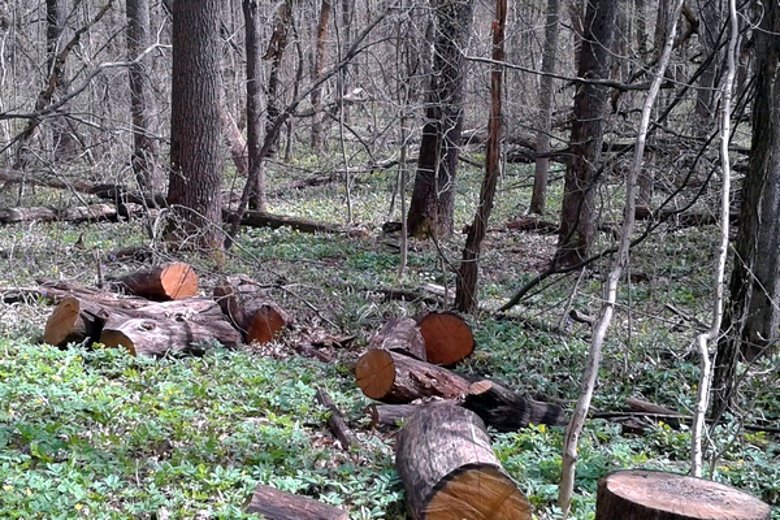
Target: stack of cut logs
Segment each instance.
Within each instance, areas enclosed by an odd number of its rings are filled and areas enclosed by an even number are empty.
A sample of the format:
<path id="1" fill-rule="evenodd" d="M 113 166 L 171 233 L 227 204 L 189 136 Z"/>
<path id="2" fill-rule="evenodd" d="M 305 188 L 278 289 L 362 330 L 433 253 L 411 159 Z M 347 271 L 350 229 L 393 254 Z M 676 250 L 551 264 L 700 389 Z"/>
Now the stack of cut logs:
<path id="1" fill-rule="evenodd" d="M 365 395 L 383 403 L 370 406 L 374 425 L 381 428 L 396 426 L 401 419 L 406 423 L 397 437 L 396 466 L 407 492 L 407 505 L 412 518 L 439 519 L 530 519 L 529 504 L 504 470 L 492 450 L 485 424 L 502 431 L 512 431 L 532 423 L 561 424 L 565 421 L 560 407 L 530 399 L 495 381 L 464 376 L 447 368 L 469 356 L 476 345 L 469 325 L 455 313 L 435 311 L 418 320 L 408 318 L 392 320 L 370 341 L 369 350 L 360 357 L 355 368 L 357 383 Z"/>
<path id="2" fill-rule="evenodd" d="M 58 302 L 46 324 L 43 341 L 60 347 L 73 342 L 100 342 L 107 346 L 122 346 L 135 356 L 159 356 L 173 352 L 200 352 L 214 344 L 230 347 L 254 342 L 263 343 L 273 340 L 286 326 L 289 320 L 286 312 L 263 295 L 255 282 L 243 275 L 225 277 L 219 281 L 211 298 L 199 296 L 199 276 L 189 264 L 174 262 L 112 280 L 111 285 L 129 296 L 59 282 L 45 285 L 40 289 L 43 295 Z"/>

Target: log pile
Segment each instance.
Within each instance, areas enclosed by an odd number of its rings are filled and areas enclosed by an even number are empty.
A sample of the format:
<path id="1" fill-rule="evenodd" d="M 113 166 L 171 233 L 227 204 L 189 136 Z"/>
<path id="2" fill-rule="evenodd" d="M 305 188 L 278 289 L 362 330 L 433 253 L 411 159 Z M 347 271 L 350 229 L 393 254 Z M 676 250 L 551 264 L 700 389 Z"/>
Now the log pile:
<path id="1" fill-rule="evenodd" d="M 290 320 L 287 314 L 277 305 L 261 295 L 256 285 L 247 277 L 226 278 L 219 282 L 214 299 L 199 296 L 199 278 L 191 265 L 179 262 L 172 262 L 115 279 L 112 286 L 132 295 L 124 295 L 62 283 L 45 285 L 40 288 L 40 294 L 55 301 L 56 305 L 45 326 L 44 341 L 50 344 L 63 347 L 70 343 L 101 343 L 107 346 L 124 348 L 133 355 L 158 357 L 170 353 L 200 353 L 213 346 L 235 347 L 241 344 L 254 342 L 265 343 L 276 338 Z M 225 288 L 231 288 L 232 292 L 224 293 Z"/>

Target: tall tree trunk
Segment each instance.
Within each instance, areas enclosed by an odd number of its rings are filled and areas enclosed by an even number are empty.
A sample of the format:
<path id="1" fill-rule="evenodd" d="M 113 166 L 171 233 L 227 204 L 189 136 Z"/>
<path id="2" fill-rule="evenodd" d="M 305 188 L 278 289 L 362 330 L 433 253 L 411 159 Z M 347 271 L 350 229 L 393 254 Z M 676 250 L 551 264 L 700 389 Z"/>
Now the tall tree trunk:
<path id="1" fill-rule="evenodd" d="M 608 99 L 606 86 L 584 82 L 578 85 L 574 103 L 574 119 L 571 136 L 571 155 L 566 171 L 558 249 L 554 261 L 558 266 L 573 266 L 586 258 L 594 238 L 596 213 L 595 203 L 596 173 L 601 161 L 601 153 L 603 138 L 603 121 Z M 605 79 L 608 75 L 612 56 L 611 47 L 617 11 L 617 2 L 613 0 L 595 0 L 588 3 L 583 25 L 583 35 L 577 61 L 577 76 L 586 79 Z"/>
<path id="2" fill-rule="evenodd" d="M 501 150 L 500 146 L 502 119 L 502 94 L 503 66 L 494 64 L 491 71 L 491 109 L 488 124 L 488 132 L 486 158 L 486 170 L 480 192 L 479 204 L 473 221 L 469 229 L 463 252 L 456 285 L 455 307 L 461 311 L 470 312 L 476 311 L 478 306 L 478 265 L 482 241 L 485 237 L 501 167 L 500 160 Z M 493 24 L 493 44 L 492 57 L 497 63 L 505 60 L 504 44 L 507 9 L 507 0 L 496 0 L 495 17 Z"/>
<path id="3" fill-rule="evenodd" d="M 150 59 L 146 58 L 134 63 L 128 68 L 134 144 L 131 159 L 133 170 L 138 184 L 142 191 L 160 193 L 164 190 L 164 177 L 158 162 L 159 154 L 159 146 L 154 134 L 153 115 L 156 111 L 155 102 L 149 87 Z M 134 61 L 150 44 L 150 17 L 148 0 L 127 0 L 126 4 L 128 61 Z"/>
<path id="4" fill-rule="evenodd" d="M 46 0 L 46 13 L 47 29 L 46 33 L 47 45 L 47 75 L 56 71 L 60 79 L 56 87 L 55 99 L 67 94 L 68 88 L 67 75 L 64 62 L 58 63 L 57 56 L 65 44 L 64 39 L 67 22 L 68 9 L 67 0 Z M 76 154 L 77 141 L 71 134 L 67 120 L 63 117 L 52 117 L 51 121 L 53 132 L 53 146 L 52 151 L 58 160 L 71 160 Z"/>
<path id="5" fill-rule="evenodd" d="M 247 81 L 246 85 L 247 97 L 247 135 L 249 159 L 249 178 L 255 180 L 249 203 L 250 209 L 266 212 L 266 187 L 263 158 L 259 157 L 263 144 L 262 129 L 262 89 L 261 82 L 262 60 L 260 42 L 262 32 L 259 8 L 261 3 L 257 0 L 242 0 L 245 23 L 245 33 Z"/>
<path id="6" fill-rule="evenodd" d="M 271 61 L 268 81 L 266 87 L 266 133 L 272 128 L 281 111 L 279 89 L 281 65 L 285 49 L 287 45 L 289 27 L 291 22 L 292 10 L 291 0 L 285 0 L 279 7 L 276 16 L 274 30 L 263 59 Z M 276 135 L 268 156 L 275 156 L 278 152 L 279 133 Z"/>
<path id="7" fill-rule="evenodd" d="M 221 209 L 222 159 L 220 112 L 220 45 L 218 29 L 223 2 L 219 0 L 175 0 L 173 7 L 173 57 L 171 125 L 171 170 L 169 183 L 168 202 L 173 208 L 175 218 L 168 230 L 169 237 L 175 241 L 201 247 L 207 251 L 220 250 L 223 246 L 221 224 L 222 220 Z"/>
<path id="8" fill-rule="evenodd" d="M 759 30 L 754 32 L 757 77 L 753 111 L 751 151 L 747 174 L 743 187 L 739 229 L 735 245 L 734 265 L 730 283 L 730 297 L 722 328 L 724 336 L 718 347 L 714 385 L 716 409 L 723 410 L 728 406 L 736 383 L 736 366 L 742 353 L 748 361 L 767 349 L 774 348 L 778 338 L 780 289 L 780 230 L 778 226 L 780 219 L 780 35 L 780 6 L 775 2 L 767 2 L 761 7 Z"/>
<path id="9" fill-rule="evenodd" d="M 327 36 L 328 28 L 332 7 L 330 0 L 322 0 L 318 25 L 317 30 L 315 48 L 315 54 L 312 78 L 314 82 L 319 81 L 324 69 L 327 56 Z M 324 140 L 322 130 L 323 119 L 324 115 L 322 111 L 322 94 L 323 86 L 319 85 L 311 91 L 311 101 L 313 109 L 313 114 L 311 132 L 311 143 L 313 151 L 319 153 L 324 151 Z"/>
<path id="10" fill-rule="evenodd" d="M 462 97 L 465 74 L 465 63 L 463 51 L 468 40 L 473 10 L 473 0 L 434 0 L 437 21 L 434 48 L 434 69 L 432 73 L 425 124 L 423 128 L 414 187 L 407 220 L 409 234 L 422 238 L 428 237 L 443 238 L 452 234 L 456 170 L 463 115 Z"/>
<path id="11" fill-rule="evenodd" d="M 553 79 L 549 74 L 553 73 L 555 69 L 559 34 L 560 0 L 548 0 L 547 6 L 545 31 L 544 52 L 542 63 L 542 76 L 540 80 L 539 99 L 539 109 L 541 118 L 536 138 L 536 149 L 537 153 L 533 191 L 530 206 L 530 213 L 544 214 L 545 210 L 547 182 L 550 159 L 544 156 L 550 152 L 550 137 L 552 113 L 553 89 Z"/>
<path id="12" fill-rule="evenodd" d="M 707 135 L 716 111 L 717 93 L 716 89 L 719 82 L 721 58 L 714 58 L 707 66 L 700 78 L 695 108 L 695 117 L 693 121 L 693 131 L 700 136 Z M 699 39 L 702 55 L 706 57 L 717 51 L 720 30 L 724 12 L 722 0 L 699 0 L 700 8 Z"/>

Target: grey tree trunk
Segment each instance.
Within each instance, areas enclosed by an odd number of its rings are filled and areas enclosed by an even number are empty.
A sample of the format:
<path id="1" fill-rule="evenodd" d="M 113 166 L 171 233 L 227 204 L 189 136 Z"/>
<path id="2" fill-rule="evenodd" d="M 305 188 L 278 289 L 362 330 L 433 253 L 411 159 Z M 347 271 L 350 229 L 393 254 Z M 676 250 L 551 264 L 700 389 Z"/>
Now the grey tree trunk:
<path id="1" fill-rule="evenodd" d="M 261 36 L 262 32 L 260 12 L 260 2 L 256 0 L 242 0 L 245 23 L 246 66 L 247 78 L 246 88 L 247 92 L 247 138 L 249 166 L 249 178 L 255 180 L 249 202 L 249 208 L 261 211 L 266 211 L 266 186 L 263 159 L 260 155 L 263 144 L 262 127 L 263 106 L 262 99 L 263 86 L 261 84 L 262 69 Z"/>
<path id="2" fill-rule="evenodd" d="M 315 53 L 312 78 L 314 82 L 318 82 L 324 70 L 327 55 L 327 35 L 329 22 L 332 11 L 332 6 L 330 0 L 322 0 L 317 30 L 315 46 Z M 322 111 L 322 84 L 312 90 L 311 97 L 311 101 L 314 113 L 312 118 L 311 137 L 311 143 L 313 151 L 318 152 L 323 152 L 325 148 L 325 144 L 323 134 L 323 123 L 324 115 Z"/>
<path id="3" fill-rule="evenodd" d="M 165 182 L 162 170 L 159 165 L 159 145 L 155 135 L 154 115 L 156 111 L 156 104 L 149 85 L 151 58 L 146 58 L 132 64 L 128 69 L 134 144 L 131 161 L 136 179 L 142 191 L 157 193 L 163 192 Z M 128 61 L 134 61 L 151 44 L 149 0 L 127 0 L 126 4 Z"/>
<path id="4" fill-rule="evenodd" d="M 175 0 L 173 7 L 173 61 L 171 131 L 171 168 L 169 184 L 168 201 L 177 217 L 168 228 L 168 237 L 173 241 L 211 251 L 223 249 L 223 241 L 220 191 L 222 182 L 222 166 L 223 162 L 220 115 L 220 43 L 218 30 L 223 2 L 219 0 Z"/>
<path id="5" fill-rule="evenodd" d="M 271 61 L 268 81 L 266 87 L 266 132 L 270 131 L 281 111 L 281 97 L 279 91 L 280 76 L 283 55 L 287 44 L 292 14 L 291 0 L 285 0 L 279 7 L 276 17 L 274 31 L 263 59 Z M 279 134 L 277 134 L 268 155 L 275 156 L 278 152 Z"/>

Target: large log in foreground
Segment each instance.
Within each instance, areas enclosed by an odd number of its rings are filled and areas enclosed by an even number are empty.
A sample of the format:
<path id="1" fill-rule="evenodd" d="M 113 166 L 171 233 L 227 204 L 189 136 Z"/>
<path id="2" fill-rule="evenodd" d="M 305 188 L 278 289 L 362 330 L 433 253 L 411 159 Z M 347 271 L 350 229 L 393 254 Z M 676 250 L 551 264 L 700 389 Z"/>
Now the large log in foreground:
<path id="1" fill-rule="evenodd" d="M 473 334 L 469 325 L 457 314 L 450 312 L 432 312 L 420 319 L 419 324 L 420 331 L 425 341 L 427 361 L 434 364 L 451 365 L 460 361 L 469 356 L 473 352 L 475 345 Z"/>
<path id="2" fill-rule="evenodd" d="M 484 380 L 475 383 L 470 386 L 463 403 L 464 407 L 476 413 L 489 425 L 503 432 L 514 431 L 532 424 L 543 424 L 557 426 L 563 425 L 567 422 L 561 407 L 555 404 L 538 401 L 516 393 L 509 389 L 493 381 Z"/>
<path id="3" fill-rule="evenodd" d="M 288 315 L 282 308 L 262 294 L 258 285 L 248 277 L 241 275 L 222 278 L 215 287 L 213 293 L 214 297 L 224 313 L 238 330 L 242 333 L 244 340 L 248 345 L 254 342 L 262 344 L 272 341 L 286 328 L 290 320 Z"/>
<path id="4" fill-rule="evenodd" d="M 198 275 L 190 265 L 182 262 L 171 262 L 146 270 L 139 271 L 123 277 L 117 280 L 117 284 L 131 293 L 140 296 L 154 300 L 161 301 L 175 300 L 187 298 L 197 295 L 199 286 Z"/>
<path id="5" fill-rule="evenodd" d="M 598 487 L 596 520 L 769 520 L 771 513 L 770 507 L 752 496 L 732 487 L 706 480 L 675 474 L 651 471 L 628 470 L 614 473 L 601 480 Z"/>
<path id="6" fill-rule="evenodd" d="M 268 520 L 348 520 L 348 515 L 342 510 L 337 508 L 309 498 L 280 491 L 274 488 L 263 485 L 258 485 L 247 509 L 247 513 L 258 513 Z"/>
<path id="7" fill-rule="evenodd" d="M 425 406 L 411 416 L 399 435 L 396 450 L 396 467 L 406 490 L 408 511 L 414 520 L 442 520 L 523 520 L 531 518 L 529 505 L 526 499 L 503 469 L 493 451 L 482 420 L 475 414 L 463 408 L 448 403 L 436 403 Z"/>
<path id="8" fill-rule="evenodd" d="M 469 383 L 466 379 L 446 369 L 391 351 L 372 349 L 363 354 L 356 364 L 355 373 L 358 385 L 367 397 L 391 404 L 401 403 L 409 403 L 421 397 L 441 397 L 447 399 L 457 398 L 468 391 Z"/>

